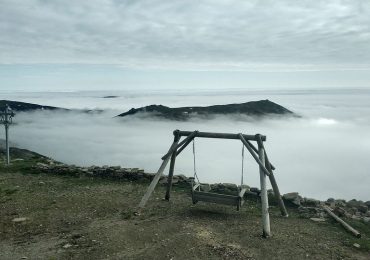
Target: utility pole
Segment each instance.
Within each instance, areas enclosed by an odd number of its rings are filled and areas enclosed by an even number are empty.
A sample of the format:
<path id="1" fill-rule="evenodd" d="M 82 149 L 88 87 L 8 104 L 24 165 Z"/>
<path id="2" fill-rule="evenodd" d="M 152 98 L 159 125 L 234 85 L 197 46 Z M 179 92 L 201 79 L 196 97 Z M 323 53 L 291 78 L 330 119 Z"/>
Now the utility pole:
<path id="1" fill-rule="evenodd" d="M 10 163 L 10 157 L 9 138 L 9 127 L 12 123 L 12 120 L 15 115 L 14 113 L 8 105 L 5 105 L 5 109 L 4 111 L 0 111 L 0 124 L 4 124 L 5 128 L 6 144 L 6 164 L 9 165 Z"/>

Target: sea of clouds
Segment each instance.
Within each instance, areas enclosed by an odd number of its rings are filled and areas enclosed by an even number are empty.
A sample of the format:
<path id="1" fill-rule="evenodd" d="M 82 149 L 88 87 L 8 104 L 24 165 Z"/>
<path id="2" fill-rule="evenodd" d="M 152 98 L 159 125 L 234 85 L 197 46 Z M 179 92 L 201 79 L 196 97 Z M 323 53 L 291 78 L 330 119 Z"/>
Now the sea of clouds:
<path id="1" fill-rule="evenodd" d="M 282 91 L 208 90 L 187 92 L 175 91 L 121 91 L 46 93 L 1 93 L 3 99 L 7 99 L 70 108 L 105 109 L 103 113 L 54 112 L 44 111 L 29 113 L 17 113 L 11 131 L 11 140 L 16 146 L 32 150 L 66 163 L 81 165 L 117 165 L 143 168 L 148 172 L 156 172 L 161 163 L 161 156 L 166 153 L 173 140 L 172 131 L 176 129 L 254 134 L 259 133 L 267 135 L 266 149 L 270 159 L 276 168 L 276 177 L 282 192 L 298 191 L 305 196 L 323 199 L 330 197 L 349 199 L 353 198 L 369 200 L 370 166 L 370 90 L 362 89 L 354 90 L 292 90 Z M 211 120 L 194 119 L 186 122 L 180 122 L 154 119 L 120 118 L 113 117 L 131 108 L 153 104 L 161 104 L 171 106 L 206 105 L 246 102 L 261 99 L 269 99 L 299 114 L 301 118 L 266 118 L 262 120 L 253 120 L 243 117 L 227 117 L 221 116 Z M 197 172 L 202 182 L 230 182 L 239 184 L 241 177 L 241 143 L 235 140 L 196 139 L 196 150 Z M 193 175 L 192 147 L 190 145 L 177 160 L 176 174 Z M 251 156 L 246 156 L 244 181 L 251 186 L 259 186 L 258 168 Z M 102 98 L 108 95 L 117 95 L 117 98 Z"/>

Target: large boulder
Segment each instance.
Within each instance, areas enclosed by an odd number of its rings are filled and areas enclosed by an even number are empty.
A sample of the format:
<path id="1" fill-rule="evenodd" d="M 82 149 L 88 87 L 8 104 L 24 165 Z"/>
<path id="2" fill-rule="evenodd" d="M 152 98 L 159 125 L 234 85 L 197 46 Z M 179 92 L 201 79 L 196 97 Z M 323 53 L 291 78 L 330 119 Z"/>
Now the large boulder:
<path id="1" fill-rule="evenodd" d="M 346 212 L 344 208 L 340 207 L 335 207 L 333 211 L 333 213 L 340 217 L 346 216 Z"/>
<path id="2" fill-rule="evenodd" d="M 298 192 L 292 192 L 283 195 L 283 199 L 288 205 L 292 206 L 297 207 L 301 206 L 302 197 L 300 196 Z"/>
<path id="3" fill-rule="evenodd" d="M 360 205 L 356 208 L 362 213 L 367 213 L 368 209 L 368 206 L 364 205 Z"/>
<path id="4" fill-rule="evenodd" d="M 357 201 L 356 199 L 351 199 L 353 200 L 349 200 L 347 203 L 347 206 L 350 207 L 356 207 L 356 208 L 361 205 L 365 205 L 365 203 L 361 201 Z"/>
<path id="5" fill-rule="evenodd" d="M 301 204 L 304 206 L 313 207 L 318 207 L 320 205 L 320 201 L 315 199 L 309 198 L 305 198 L 301 200 Z"/>

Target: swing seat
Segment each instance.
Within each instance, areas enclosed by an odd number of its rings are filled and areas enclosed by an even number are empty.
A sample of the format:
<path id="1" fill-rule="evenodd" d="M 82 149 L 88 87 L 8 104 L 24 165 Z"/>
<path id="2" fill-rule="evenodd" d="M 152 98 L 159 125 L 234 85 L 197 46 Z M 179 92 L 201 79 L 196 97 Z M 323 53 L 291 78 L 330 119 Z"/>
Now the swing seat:
<path id="1" fill-rule="evenodd" d="M 240 208 L 244 203 L 244 195 L 247 189 L 246 188 L 242 188 L 239 193 L 238 195 L 231 195 L 216 193 L 206 191 L 202 191 L 200 190 L 200 186 L 205 184 L 197 183 L 196 185 L 192 180 L 192 198 L 193 204 L 195 204 L 199 201 L 200 201 L 219 204 L 232 206 L 236 206 L 238 212 Z"/>

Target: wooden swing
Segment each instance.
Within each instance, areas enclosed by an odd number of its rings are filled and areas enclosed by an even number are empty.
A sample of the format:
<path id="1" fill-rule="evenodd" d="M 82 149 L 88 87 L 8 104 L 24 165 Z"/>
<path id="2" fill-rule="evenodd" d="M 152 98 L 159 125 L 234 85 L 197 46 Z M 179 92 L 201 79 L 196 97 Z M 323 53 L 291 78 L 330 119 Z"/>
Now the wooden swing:
<path id="1" fill-rule="evenodd" d="M 163 161 L 142 199 L 139 204 L 136 212 L 140 212 L 145 206 L 159 181 L 169 161 L 170 163 L 165 199 L 170 200 L 176 157 L 192 142 L 194 138 L 207 138 L 230 139 L 240 140 L 243 145 L 254 159 L 259 166 L 260 172 L 260 178 L 261 190 L 260 194 L 261 198 L 262 216 L 263 236 L 266 237 L 270 236 L 270 224 L 268 208 L 268 200 L 266 184 L 266 176 L 268 176 L 271 184 L 282 215 L 287 217 L 288 215 L 273 173 L 274 167 L 270 162 L 263 144 L 267 137 L 259 134 L 254 135 L 222 133 L 216 133 L 193 131 L 186 131 L 174 130 L 174 140 L 168 152 L 162 158 Z M 238 195 L 231 195 L 221 194 L 205 191 L 201 189 L 202 184 L 198 181 L 196 184 L 193 179 L 192 184 L 192 193 L 193 203 L 201 201 L 209 202 L 236 206 L 238 211 L 243 203 L 243 197 L 246 190 L 241 187 Z M 253 145 L 251 141 L 257 142 L 258 148 Z M 187 137 L 184 139 L 180 142 L 181 137 Z"/>
<path id="2" fill-rule="evenodd" d="M 244 144 L 242 147 L 242 164 L 241 179 L 241 183 L 239 187 L 238 195 L 232 195 L 213 192 L 210 192 L 210 185 L 205 183 L 200 183 L 197 173 L 196 164 L 196 158 L 195 141 L 193 138 L 193 167 L 194 175 L 191 179 L 191 189 L 192 201 L 194 205 L 199 201 L 207 202 L 232 206 L 236 206 L 237 211 L 239 211 L 241 206 L 244 204 L 244 195 L 247 190 L 244 186 Z M 202 189 L 203 185 L 209 187 L 206 191 Z"/>

